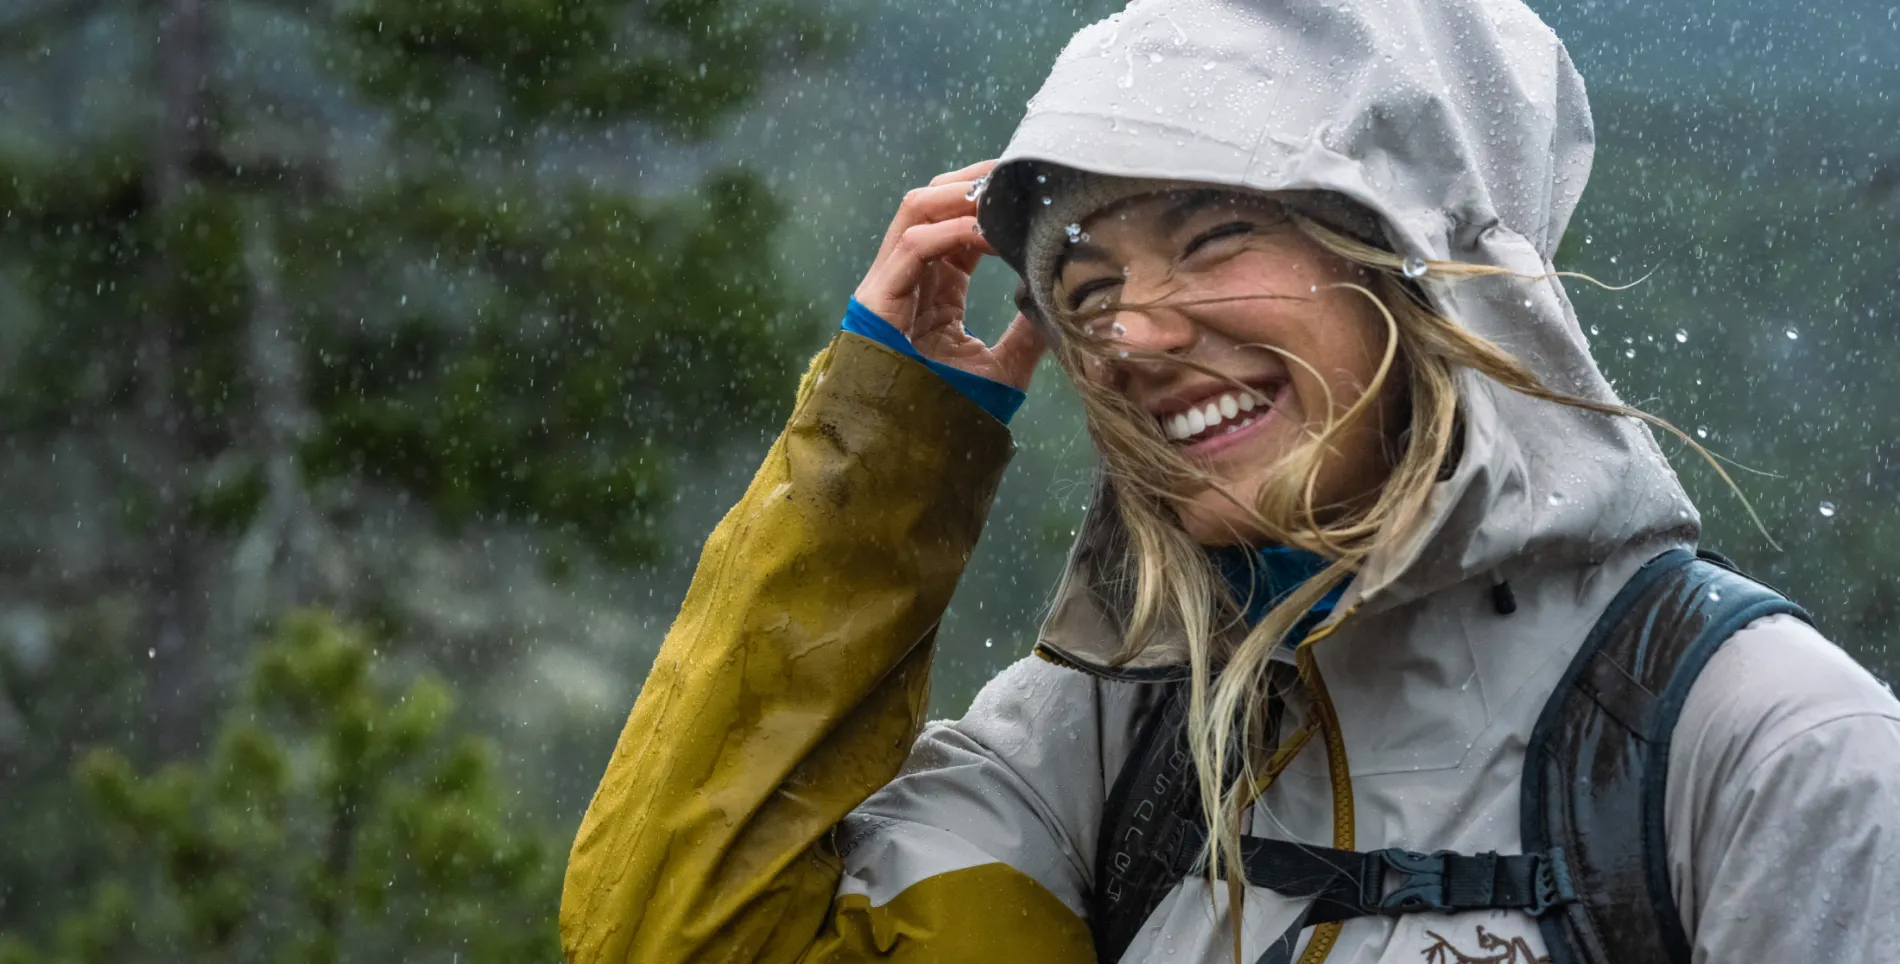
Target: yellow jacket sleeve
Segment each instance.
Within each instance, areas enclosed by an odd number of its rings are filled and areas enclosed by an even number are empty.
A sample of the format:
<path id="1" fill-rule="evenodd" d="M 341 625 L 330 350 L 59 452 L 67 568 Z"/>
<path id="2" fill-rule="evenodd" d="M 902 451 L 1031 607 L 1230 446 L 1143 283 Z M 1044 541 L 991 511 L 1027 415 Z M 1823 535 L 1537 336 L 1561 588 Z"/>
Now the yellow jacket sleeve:
<path id="1" fill-rule="evenodd" d="M 569 962 L 760 962 L 965 959 L 1004 952 L 1008 959 L 1093 961 L 1081 921 L 1029 878 L 999 863 L 922 880 L 879 908 L 859 896 L 833 900 L 842 870 L 830 834 L 845 814 L 896 775 L 922 722 L 935 629 L 981 528 L 1011 449 L 1008 431 L 928 369 L 864 338 L 843 333 L 815 359 L 801 386 L 793 416 L 744 495 L 707 541 L 687 597 L 633 708 L 571 850 L 561 909 L 562 944 Z M 1008 927 L 985 927 L 1007 911 Z"/>

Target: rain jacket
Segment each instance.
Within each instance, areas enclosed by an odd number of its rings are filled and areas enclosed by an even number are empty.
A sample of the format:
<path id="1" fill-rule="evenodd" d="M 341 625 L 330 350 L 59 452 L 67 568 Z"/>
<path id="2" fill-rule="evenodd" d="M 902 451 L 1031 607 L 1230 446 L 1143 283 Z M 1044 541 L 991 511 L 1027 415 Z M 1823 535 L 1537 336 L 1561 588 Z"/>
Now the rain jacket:
<path id="1" fill-rule="evenodd" d="M 572 849 L 560 920 L 571 962 L 1094 961 L 1085 917 L 1104 798 L 1162 681 L 1180 676 L 1183 654 L 1164 643 L 1116 666 L 1118 604 L 1093 579 L 1097 560 L 1118 533 L 1110 499 L 1095 499 L 1036 649 L 985 687 L 961 721 L 922 725 L 935 632 L 1011 450 L 1006 429 L 916 360 L 847 332 L 815 359 L 789 424 L 751 486 L 707 543 L 693 585 L 633 710 Z M 1335 0 L 1274 4 L 1187 0 L 1140 4 L 1080 32 L 1060 57 L 1005 154 L 980 208 L 986 235 L 1017 265 L 1036 163 L 1254 189 L 1339 191 L 1379 214 L 1390 245 L 1403 255 L 1501 266 L 1527 277 L 1426 284 L 1447 316 L 1508 348 L 1560 392 L 1611 400 L 1559 281 L 1543 278 L 1589 170 L 1593 132 L 1581 82 L 1561 44 L 1529 10 L 1511 0 Z M 1330 617 L 1283 659 L 1310 662 L 1313 686 L 1288 709 L 1290 730 L 1314 734 L 1252 809 L 1248 833 L 1342 847 L 1517 852 L 1523 750 L 1540 708 L 1607 601 L 1645 559 L 1697 540 L 1699 519 L 1646 428 L 1517 396 L 1475 375 L 1464 375 L 1462 456 L 1437 488 L 1420 535 L 1367 561 Z M 1900 961 L 1900 703 L 1805 623 L 1774 616 L 1739 631 L 1704 669 L 1678 721 L 1667 771 L 1669 874 L 1696 961 Z M 1535 921 L 1515 911 L 1363 918 L 1307 930 L 1302 961 L 1527 964 L 1546 953 Z M 1123 961 L 1231 962 L 1233 933 L 1225 890 L 1191 878 L 1160 904 Z M 1242 960 L 1252 961 L 1297 917 L 1298 902 L 1249 887 L 1241 913 Z M 1517 611 L 1500 615 L 1491 587 L 1511 584 Z"/>

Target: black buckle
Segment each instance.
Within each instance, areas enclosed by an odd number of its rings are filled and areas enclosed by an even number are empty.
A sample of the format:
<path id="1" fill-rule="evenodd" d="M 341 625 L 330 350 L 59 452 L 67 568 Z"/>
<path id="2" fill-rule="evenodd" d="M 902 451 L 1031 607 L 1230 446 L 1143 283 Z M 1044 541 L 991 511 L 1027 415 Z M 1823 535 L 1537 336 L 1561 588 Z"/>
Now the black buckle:
<path id="1" fill-rule="evenodd" d="M 1445 851 L 1429 854 L 1391 848 L 1370 854 L 1362 884 L 1362 898 L 1366 907 L 1388 915 L 1451 910 L 1447 897 L 1447 858 L 1451 852 Z M 1399 875 L 1398 883 L 1389 894 L 1384 892 L 1384 875 L 1388 870 Z"/>
<path id="2" fill-rule="evenodd" d="M 1578 897 L 1563 852 L 1554 848 L 1546 853 L 1531 855 L 1533 860 L 1531 905 L 1526 910 L 1534 916 L 1541 917 L 1553 908 L 1576 901 Z"/>

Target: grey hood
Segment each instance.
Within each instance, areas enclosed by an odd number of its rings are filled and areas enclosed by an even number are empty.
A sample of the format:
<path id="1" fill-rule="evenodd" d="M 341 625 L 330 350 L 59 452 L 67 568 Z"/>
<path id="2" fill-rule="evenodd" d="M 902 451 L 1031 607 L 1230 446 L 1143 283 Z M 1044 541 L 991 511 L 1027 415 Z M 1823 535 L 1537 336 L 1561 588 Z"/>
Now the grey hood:
<path id="1" fill-rule="evenodd" d="M 1581 78 L 1560 40 L 1518 0 L 1332 0 L 1324 2 L 1149 1 L 1081 30 L 1062 52 L 995 169 L 978 209 L 985 236 L 1022 272 L 1025 234 L 1041 199 L 1037 177 L 1050 164 L 1120 177 L 1170 179 L 1266 192 L 1335 191 L 1377 214 L 1390 248 L 1401 255 L 1505 267 L 1522 279 L 1423 280 L 1428 294 L 1446 315 L 1518 356 L 1555 390 L 1603 402 L 1618 399 L 1597 368 L 1561 282 L 1545 276 L 1590 171 L 1593 125 Z M 1376 612 L 1474 578 L 1508 580 L 1521 568 L 1587 566 L 1637 542 L 1693 543 L 1700 521 L 1646 426 L 1519 396 L 1469 371 L 1463 381 L 1463 453 L 1453 473 L 1436 487 L 1431 522 L 1417 539 L 1374 557 L 1355 579 L 1346 605 Z M 1097 669 L 1118 642 L 1091 567 L 1121 537 L 1106 498 L 1095 499 L 1042 640 Z M 1176 665 L 1182 653 L 1142 653 L 1124 669 Z M 1047 279 L 1029 279 L 1046 299 Z"/>

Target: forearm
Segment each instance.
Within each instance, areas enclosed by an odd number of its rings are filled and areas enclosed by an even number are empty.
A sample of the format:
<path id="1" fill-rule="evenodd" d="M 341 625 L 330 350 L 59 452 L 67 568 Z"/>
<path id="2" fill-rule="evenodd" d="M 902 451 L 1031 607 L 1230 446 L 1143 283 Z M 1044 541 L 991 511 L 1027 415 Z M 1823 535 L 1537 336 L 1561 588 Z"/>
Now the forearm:
<path id="1" fill-rule="evenodd" d="M 1007 431 L 921 365 L 855 336 L 842 334 L 813 364 L 790 422 L 742 499 L 708 540 L 687 598 L 629 718 L 572 850 L 561 911 L 564 946 L 570 961 L 790 960 L 822 929 L 839 873 L 826 834 L 849 810 L 897 773 L 922 717 L 933 633 L 981 527 L 1010 448 Z"/>

